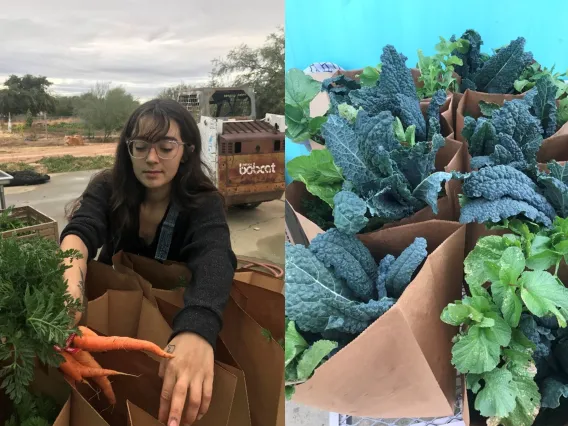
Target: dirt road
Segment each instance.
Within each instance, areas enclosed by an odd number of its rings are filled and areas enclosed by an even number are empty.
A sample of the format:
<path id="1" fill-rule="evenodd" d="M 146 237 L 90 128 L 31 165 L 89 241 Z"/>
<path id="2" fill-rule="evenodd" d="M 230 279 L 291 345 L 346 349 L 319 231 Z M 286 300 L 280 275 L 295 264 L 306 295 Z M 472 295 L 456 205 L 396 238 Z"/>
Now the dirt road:
<path id="1" fill-rule="evenodd" d="M 23 162 L 30 163 L 35 162 L 45 157 L 49 157 L 69 155 L 79 157 L 83 157 L 103 155 L 114 155 L 117 143 L 96 143 L 94 144 L 86 144 L 83 146 L 5 146 L 0 145 L 0 163 L 10 163 Z"/>

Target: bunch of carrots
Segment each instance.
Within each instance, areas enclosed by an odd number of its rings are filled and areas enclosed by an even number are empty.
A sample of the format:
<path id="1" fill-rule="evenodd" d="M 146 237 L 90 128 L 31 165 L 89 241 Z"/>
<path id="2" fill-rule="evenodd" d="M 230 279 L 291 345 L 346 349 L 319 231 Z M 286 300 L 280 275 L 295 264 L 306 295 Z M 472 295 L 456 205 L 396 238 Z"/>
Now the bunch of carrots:
<path id="1" fill-rule="evenodd" d="M 102 352 L 114 350 L 127 350 L 146 351 L 157 355 L 163 358 L 171 359 L 175 356 L 168 353 L 152 342 L 133 338 L 112 336 L 108 337 L 98 335 L 92 330 L 86 327 L 79 326 L 82 336 L 72 334 L 67 341 L 66 348 L 54 347 L 65 359 L 59 366 L 65 377 L 71 384 L 75 381 L 88 384 L 86 379 L 90 378 L 97 384 L 111 405 L 116 405 L 116 398 L 108 376 L 117 375 L 131 375 L 129 374 L 103 368 L 89 352 Z"/>

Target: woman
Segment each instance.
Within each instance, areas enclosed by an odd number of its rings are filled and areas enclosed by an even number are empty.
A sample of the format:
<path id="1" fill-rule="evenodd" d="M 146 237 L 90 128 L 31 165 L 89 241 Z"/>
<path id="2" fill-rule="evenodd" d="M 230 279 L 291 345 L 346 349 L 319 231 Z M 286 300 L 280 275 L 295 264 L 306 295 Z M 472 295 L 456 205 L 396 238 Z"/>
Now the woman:
<path id="1" fill-rule="evenodd" d="M 185 293 L 186 306 L 175 318 L 172 337 L 166 350 L 176 354 L 175 358 L 160 365 L 160 376 L 164 379 L 158 420 L 173 426 L 192 423 L 207 413 L 212 393 L 215 342 L 222 326 L 222 314 L 229 297 L 232 281 L 236 266 L 236 258 L 232 250 L 222 197 L 203 170 L 205 166 L 201 161 L 202 144 L 197 124 L 189 112 L 174 100 L 153 100 L 140 106 L 129 119 L 120 137 L 113 169 L 97 175 L 69 213 L 69 222 L 61 234 L 61 250 L 75 249 L 83 253 L 83 259 L 74 262 L 66 272 L 70 294 L 86 303 L 84 284 L 88 262 L 96 256 L 98 249 L 102 247 L 98 260 L 111 265 L 113 254 L 121 250 L 163 261 L 168 260 L 187 263 L 193 278 Z"/>

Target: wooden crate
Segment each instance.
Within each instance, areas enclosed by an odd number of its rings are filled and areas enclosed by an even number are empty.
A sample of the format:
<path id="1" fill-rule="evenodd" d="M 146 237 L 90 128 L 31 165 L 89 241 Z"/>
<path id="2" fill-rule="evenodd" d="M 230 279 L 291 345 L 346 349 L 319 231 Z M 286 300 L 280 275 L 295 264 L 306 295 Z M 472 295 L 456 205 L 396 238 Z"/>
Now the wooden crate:
<path id="1" fill-rule="evenodd" d="M 16 219 L 25 220 L 33 220 L 39 224 L 8 231 L 0 232 L 0 238 L 11 238 L 25 239 L 40 235 L 39 236 L 59 242 L 59 233 L 57 221 L 49 217 L 30 206 L 14 207 L 11 216 Z M 0 210 L 1 214 L 4 210 Z"/>

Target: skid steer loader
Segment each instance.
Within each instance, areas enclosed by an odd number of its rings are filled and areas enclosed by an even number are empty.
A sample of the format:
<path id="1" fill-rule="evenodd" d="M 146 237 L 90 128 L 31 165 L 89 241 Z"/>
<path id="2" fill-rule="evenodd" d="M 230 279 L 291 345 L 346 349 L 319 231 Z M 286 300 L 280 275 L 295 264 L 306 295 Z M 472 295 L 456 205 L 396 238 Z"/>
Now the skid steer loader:
<path id="1" fill-rule="evenodd" d="M 224 196 L 228 206 L 237 206 L 243 208 L 255 208 L 263 202 L 279 199 L 283 196 L 285 190 L 284 123 L 284 115 L 268 114 L 263 119 L 256 119 L 256 112 L 254 91 L 248 87 L 236 88 L 201 88 L 184 91 L 178 94 L 178 102 L 188 109 L 196 119 L 200 131 L 203 147 L 203 160 L 212 169 L 214 182 Z"/>

